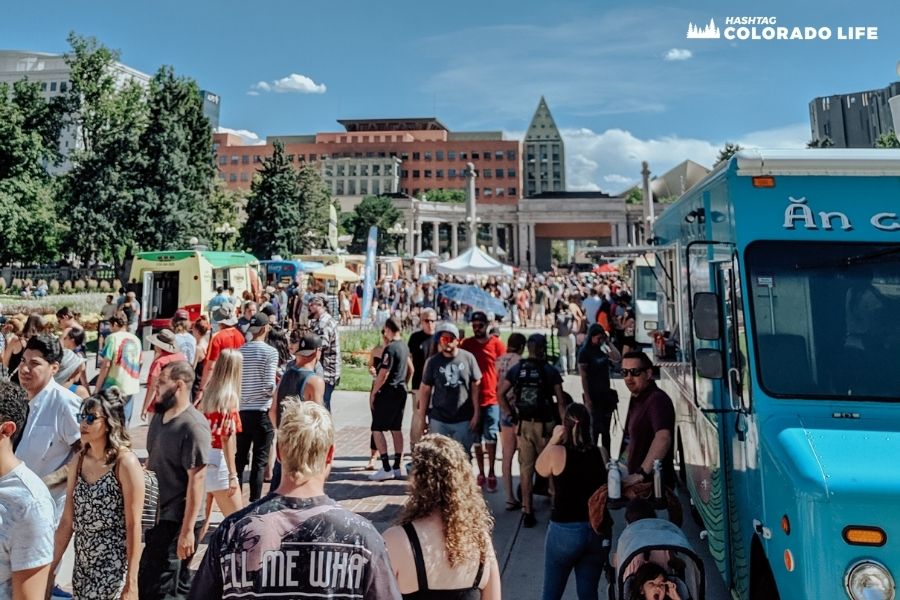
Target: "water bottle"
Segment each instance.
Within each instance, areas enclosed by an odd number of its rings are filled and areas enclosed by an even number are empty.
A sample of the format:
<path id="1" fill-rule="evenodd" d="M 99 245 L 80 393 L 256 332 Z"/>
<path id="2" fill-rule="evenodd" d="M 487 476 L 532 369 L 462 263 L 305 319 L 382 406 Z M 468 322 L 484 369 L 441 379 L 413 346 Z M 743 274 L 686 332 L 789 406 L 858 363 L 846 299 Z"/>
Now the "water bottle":
<path id="1" fill-rule="evenodd" d="M 662 460 L 656 459 L 653 463 L 653 482 L 654 496 L 657 506 L 663 505 L 662 465 Z"/>
<path id="2" fill-rule="evenodd" d="M 608 472 L 608 482 L 607 484 L 608 500 L 613 501 L 617 501 L 621 499 L 622 490 L 621 485 L 621 473 L 618 462 L 613 459 L 607 464 Z"/>

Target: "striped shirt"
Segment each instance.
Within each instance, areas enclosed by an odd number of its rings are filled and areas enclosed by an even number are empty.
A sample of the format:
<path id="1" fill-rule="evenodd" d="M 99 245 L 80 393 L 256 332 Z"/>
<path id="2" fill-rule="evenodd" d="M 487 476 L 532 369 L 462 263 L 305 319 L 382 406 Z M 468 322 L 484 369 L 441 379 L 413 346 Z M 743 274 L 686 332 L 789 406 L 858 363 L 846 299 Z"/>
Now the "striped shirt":
<path id="1" fill-rule="evenodd" d="M 272 395 L 275 388 L 275 379 L 278 362 L 278 354 L 277 350 L 263 341 L 259 340 L 246 343 L 239 350 L 243 357 L 243 364 L 241 382 L 241 392 L 240 411 L 267 411 L 272 403 Z"/>
<path id="2" fill-rule="evenodd" d="M 319 318 L 309 322 L 309 326 L 312 331 L 322 338 L 323 344 L 321 359 L 321 363 L 323 370 L 323 378 L 327 384 L 335 385 L 341 374 L 341 358 L 337 322 L 325 311 Z"/>

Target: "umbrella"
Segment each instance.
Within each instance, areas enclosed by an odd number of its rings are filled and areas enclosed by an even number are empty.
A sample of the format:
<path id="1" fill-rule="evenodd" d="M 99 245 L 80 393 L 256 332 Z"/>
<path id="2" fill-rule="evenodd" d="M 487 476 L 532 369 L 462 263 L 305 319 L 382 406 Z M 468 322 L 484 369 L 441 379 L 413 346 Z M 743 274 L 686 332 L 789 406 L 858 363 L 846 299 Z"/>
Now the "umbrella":
<path id="1" fill-rule="evenodd" d="M 465 304 L 471 306 L 475 309 L 494 313 L 495 316 L 502 317 L 506 315 L 507 311 L 502 302 L 482 289 L 474 285 L 452 284 L 443 284 L 437 290 L 437 295 L 445 297 L 460 304 Z"/>
<path id="2" fill-rule="evenodd" d="M 423 275 L 418 278 L 418 283 L 424 284 L 427 283 L 431 283 L 435 281 L 435 277 L 431 275 L 427 274 Z"/>
<path id="3" fill-rule="evenodd" d="M 361 279 L 359 275 L 342 265 L 336 263 L 317 270 L 312 273 L 313 277 L 317 279 L 332 280 L 340 282 L 357 282 Z"/>
<path id="4" fill-rule="evenodd" d="M 618 269 L 611 264 L 607 263 L 599 266 L 593 270 L 597 273 L 617 273 Z"/>
<path id="5" fill-rule="evenodd" d="M 430 250 L 426 250 L 415 255 L 414 259 L 418 261 L 426 261 L 435 260 L 439 258 L 438 254 Z"/>

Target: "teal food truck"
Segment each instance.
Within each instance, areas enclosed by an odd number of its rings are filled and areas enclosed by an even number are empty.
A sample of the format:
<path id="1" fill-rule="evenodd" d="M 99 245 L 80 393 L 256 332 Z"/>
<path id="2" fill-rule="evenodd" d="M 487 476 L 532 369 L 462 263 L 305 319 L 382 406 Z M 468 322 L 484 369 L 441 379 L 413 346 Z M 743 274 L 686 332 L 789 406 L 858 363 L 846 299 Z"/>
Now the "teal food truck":
<path id="1" fill-rule="evenodd" d="M 681 475 L 707 532 L 708 547 L 735 599 L 894 599 L 900 566 L 900 215 L 900 150 L 825 150 L 740 152 L 692 188 L 662 214 L 654 227 L 660 330 L 667 330 L 675 350 L 661 362 L 661 386 L 674 398 L 677 414 L 676 453 Z"/>

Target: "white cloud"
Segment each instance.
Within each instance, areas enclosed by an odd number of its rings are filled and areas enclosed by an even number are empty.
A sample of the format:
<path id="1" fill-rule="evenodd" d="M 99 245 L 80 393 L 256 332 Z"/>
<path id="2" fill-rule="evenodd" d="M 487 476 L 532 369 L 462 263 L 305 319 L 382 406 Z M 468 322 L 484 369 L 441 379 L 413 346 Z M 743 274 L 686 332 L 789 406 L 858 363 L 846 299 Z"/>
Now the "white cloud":
<path id="1" fill-rule="evenodd" d="M 265 92 L 286 93 L 317 94 L 321 94 L 325 93 L 327 89 L 325 84 L 318 84 L 312 79 L 304 75 L 293 73 L 288 76 L 271 82 L 261 81 L 251 86 L 250 95 L 258 95 L 259 91 Z"/>
<path id="2" fill-rule="evenodd" d="M 596 132 L 586 128 L 561 130 L 565 144 L 567 188 L 572 191 L 602 190 L 606 192 L 617 193 L 629 188 L 640 180 L 641 162 L 646 160 L 653 175 L 661 175 L 684 160 L 689 159 L 708 167 L 712 166 L 719 151 L 727 141 L 735 142 L 746 148 L 762 147 L 792 149 L 803 148 L 810 135 L 807 124 L 794 124 L 787 126 L 742 134 L 728 139 L 715 141 L 675 136 L 641 139 L 625 129 L 612 129 Z M 516 138 L 511 131 L 509 137 Z"/>
<path id="3" fill-rule="evenodd" d="M 237 130 L 224 127 L 219 127 L 216 133 L 224 133 L 237 135 L 243 140 L 246 145 L 265 145 L 266 141 L 254 132 L 248 130 L 242 129 Z"/>
<path id="4" fill-rule="evenodd" d="M 685 49 L 673 48 L 668 50 L 664 56 L 664 60 L 669 61 L 682 61 L 687 60 L 693 57 L 692 51 Z"/>

